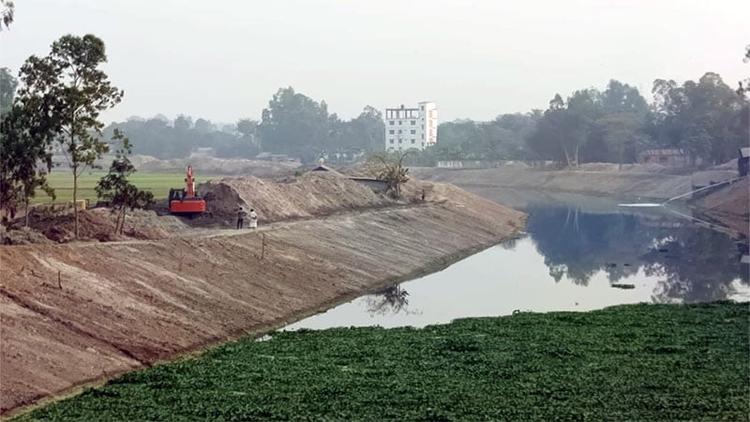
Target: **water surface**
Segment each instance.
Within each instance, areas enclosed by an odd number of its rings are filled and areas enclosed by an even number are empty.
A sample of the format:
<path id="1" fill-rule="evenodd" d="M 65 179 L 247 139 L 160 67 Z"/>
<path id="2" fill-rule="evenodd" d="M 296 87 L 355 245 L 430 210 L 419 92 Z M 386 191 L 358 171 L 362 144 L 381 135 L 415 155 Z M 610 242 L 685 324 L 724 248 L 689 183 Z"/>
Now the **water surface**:
<path id="1" fill-rule="evenodd" d="M 439 323 L 447 323 L 456 318 L 509 315 L 514 312 L 581 311 L 597 309 L 613 305 L 644 302 L 706 302 L 720 300 L 750 300 L 748 266 L 740 262 L 743 255 L 747 255 L 747 243 L 734 240 L 722 232 L 701 226 L 667 209 L 625 209 L 617 206 L 617 201 L 578 201 L 574 204 L 545 199 L 540 201 L 526 200 L 520 205 L 529 215 L 527 233 L 521 238 L 492 247 L 460 261 L 441 271 L 362 297 L 291 325 L 287 329 L 319 329 L 344 326 L 422 326 Z"/>

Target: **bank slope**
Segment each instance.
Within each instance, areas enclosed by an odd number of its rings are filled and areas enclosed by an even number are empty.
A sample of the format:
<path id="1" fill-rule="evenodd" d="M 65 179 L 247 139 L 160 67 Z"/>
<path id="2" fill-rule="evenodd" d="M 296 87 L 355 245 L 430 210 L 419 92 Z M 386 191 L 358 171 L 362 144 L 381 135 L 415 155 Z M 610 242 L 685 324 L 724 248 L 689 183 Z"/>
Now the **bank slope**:
<path id="1" fill-rule="evenodd" d="M 105 378 L 256 330 L 261 330 L 301 317 L 371 289 L 434 270 L 458 258 L 511 236 L 523 226 L 523 214 L 448 186 L 434 187 L 434 202 L 339 214 L 330 217 L 277 224 L 261 232 L 220 231 L 204 237 L 193 236 L 154 241 L 0 247 L 0 260 L 3 276 L 0 286 L 0 368 L 0 404 L 3 413 L 51 395 L 57 395 L 89 381 Z"/>

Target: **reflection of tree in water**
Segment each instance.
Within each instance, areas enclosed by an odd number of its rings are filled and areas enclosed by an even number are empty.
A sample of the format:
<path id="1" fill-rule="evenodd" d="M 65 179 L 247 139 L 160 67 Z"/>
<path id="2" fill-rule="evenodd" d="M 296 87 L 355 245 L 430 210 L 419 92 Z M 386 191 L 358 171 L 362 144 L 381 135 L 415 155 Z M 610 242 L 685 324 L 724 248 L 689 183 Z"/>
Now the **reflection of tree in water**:
<path id="1" fill-rule="evenodd" d="M 528 229 L 539 253 L 543 255 L 551 276 L 558 282 L 565 276 L 576 284 L 587 285 L 591 277 L 600 270 L 606 273 L 610 282 L 615 282 L 636 274 L 641 266 L 647 275 L 664 276 L 654 296 L 656 300 L 710 301 L 726 298 L 732 282 L 739 277 L 748 285 L 748 277 L 739 266 L 740 250 L 727 235 L 704 228 L 700 228 L 660 214 L 649 216 L 639 216 L 621 213 L 587 213 L 574 208 L 542 206 L 528 208 Z"/>
<path id="2" fill-rule="evenodd" d="M 641 253 L 647 252 L 644 246 L 649 244 L 654 234 L 641 228 L 637 217 L 624 214 L 598 214 L 583 212 L 577 209 L 562 206 L 558 207 L 529 207 L 528 229 L 539 253 L 545 257 L 545 263 L 550 270 L 550 275 L 558 282 L 565 276 L 577 284 L 587 285 L 590 278 L 600 270 L 604 270 L 612 283 L 638 272 L 638 267 L 634 265 L 624 266 L 625 263 L 632 264 L 634 252 Z"/>
<path id="3" fill-rule="evenodd" d="M 408 313 L 407 307 L 408 303 L 408 292 L 397 285 L 398 286 L 392 286 L 377 292 L 372 296 L 367 298 L 367 307 L 370 314 L 384 315 L 390 313 L 396 314 L 402 311 Z"/>
<path id="4" fill-rule="evenodd" d="M 644 270 L 647 275 L 663 276 L 654 295 L 654 300 L 662 302 L 680 300 L 687 302 L 696 302 L 713 301 L 725 299 L 732 293 L 731 283 L 739 278 L 742 283 L 749 284 L 747 272 L 742 270 L 739 258 L 743 249 L 724 234 L 704 228 L 686 228 L 677 231 L 675 235 L 661 243 L 658 249 L 654 249 L 643 257 L 645 263 Z"/>

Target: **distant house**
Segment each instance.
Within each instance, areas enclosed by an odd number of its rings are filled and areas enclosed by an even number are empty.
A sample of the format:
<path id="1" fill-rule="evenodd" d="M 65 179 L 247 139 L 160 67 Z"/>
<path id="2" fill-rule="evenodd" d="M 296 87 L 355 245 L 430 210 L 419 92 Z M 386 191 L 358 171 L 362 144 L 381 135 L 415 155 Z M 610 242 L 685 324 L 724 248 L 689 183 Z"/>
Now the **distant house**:
<path id="1" fill-rule="evenodd" d="M 739 152 L 738 163 L 738 171 L 740 176 L 747 176 L 750 169 L 750 147 L 744 147 L 739 149 L 738 154 Z"/>
<path id="2" fill-rule="evenodd" d="M 690 165 L 690 158 L 682 149 L 672 148 L 666 148 L 664 149 L 650 149 L 642 151 L 638 154 L 638 162 L 644 164 L 654 163 L 669 167 L 682 167 Z"/>

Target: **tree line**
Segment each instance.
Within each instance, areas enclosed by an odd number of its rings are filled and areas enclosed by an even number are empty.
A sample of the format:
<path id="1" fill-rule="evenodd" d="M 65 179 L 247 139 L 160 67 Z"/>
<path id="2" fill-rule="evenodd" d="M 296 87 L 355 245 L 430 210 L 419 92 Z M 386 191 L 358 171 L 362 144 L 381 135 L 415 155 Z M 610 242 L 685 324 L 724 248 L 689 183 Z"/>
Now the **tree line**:
<path id="1" fill-rule="evenodd" d="M 750 103 L 743 88 L 734 91 L 717 74 L 708 72 L 696 81 L 686 81 L 682 85 L 672 80 L 657 79 L 652 86 L 653 100 L 650 104 L 636 88 L 612 79 L 603 91 L 593 88 L 577 90 L 565 99 L 559 94 L 554 95 L 545 111 L 533 110 L 525 114 L 503 115 L 490 122 L 458 121 L 440 124 L 438 132 L 438 145 L 415 155 L 426 163 L 437 160 L 553 160 L 571 168 L 586 162 L 634 163 L 640 151 L 656 148 L 673 148 L 682 150 L 691 163 L 719 164 L 736 157 L 738 147 L 748 146 L 750 122 Z"/>
<path id="2" fill-rule="evenodd" d="M 163 159 L 188 157 L 196 148 L 206 147 L 213 148 L 216 156 L 224 158 L 252 158 L 261 152 L 283 154 L 309 162 L 338 153 L 349 156 L 382 150 L 384 142 L 384 126 L 381 112 L 367 105 L 356 119 L 343 120 L 334 113 L 330 113 L 325 100 L 317 101 L 288 87 L 279 89 L 272 97 L 267 108 L 262 111 L 262 120 L 241 119 L 235 124 L 218 127 L 207 119 L 199 118 L 195 121 L 189 116 L 180 115 L 173 122 L 162 116 L 147 119 L 131 118 L 124 122 L 114 123 L 107 127 L 103 133 L 110 134 L 115 128 L 125 132 L 134 144 L 133 153 L 150 155 Z"/>

